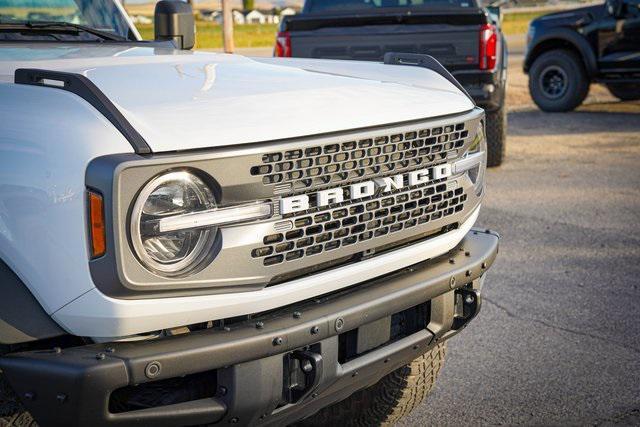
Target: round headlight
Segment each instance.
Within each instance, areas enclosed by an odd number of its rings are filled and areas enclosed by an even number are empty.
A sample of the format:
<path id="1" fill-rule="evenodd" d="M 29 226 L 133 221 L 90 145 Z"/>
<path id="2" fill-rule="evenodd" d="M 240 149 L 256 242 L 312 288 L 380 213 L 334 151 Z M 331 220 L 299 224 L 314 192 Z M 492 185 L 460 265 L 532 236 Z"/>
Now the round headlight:
<path id="1" fill-rule="evenodd" d="M 199 177 L 188 171 L 175 171 L 158 176 L 150 181 L 141 191 L 132 209 L 130 224 L 131 239 L 136 254 L 141 263 L 151 271 L 164 276 L 175 276 L 192 272 L 200 266 L 210 253 L 216 233 L 216 227 L 183 229 L 175 231 L 160 232 L 159 221 L 164 218 L 207 210 L 215 208 L 215 202 L 211 189 Z"/>

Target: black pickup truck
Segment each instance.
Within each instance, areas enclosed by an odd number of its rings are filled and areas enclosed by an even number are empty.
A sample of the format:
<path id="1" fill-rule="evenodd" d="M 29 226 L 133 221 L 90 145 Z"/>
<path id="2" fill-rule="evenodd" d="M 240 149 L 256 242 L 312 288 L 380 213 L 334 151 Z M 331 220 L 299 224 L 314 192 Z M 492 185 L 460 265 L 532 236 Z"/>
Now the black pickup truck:
<path id="1" fill-rule="evenodd" d="M 499 7 L 482 7 L 477 0 L 306 0 L 302 12 L 297 15 L 287 17 L 281 22 L 274 51 L 274 56 L 374 61 L 382 61 L 387 52 L 431 55 L 443 64 L 464 87 L 478 105 L 485 109 L 487 120 L 488 166 L 499 166 L 503 161 L 506 137 L 506 110 L 504 106 L 507 70 L 507 52 L 505 40 L 500 30 Z"/>
<path id="2" fill-rule="evenodd" d="M 624 101 L 640 99 L 640 0 L 608 0 L 602 4 L 544 15 L 532 21 L 529 28 L 527 51 L 524 63 L 524 71 L 529 74 L 529 87 L 532 98 L 542 110 L 550 112 L 570 111 L 579 106 L 587 96 L 591 82 L 598 82 L 606 85 L 612 95 Z"/>

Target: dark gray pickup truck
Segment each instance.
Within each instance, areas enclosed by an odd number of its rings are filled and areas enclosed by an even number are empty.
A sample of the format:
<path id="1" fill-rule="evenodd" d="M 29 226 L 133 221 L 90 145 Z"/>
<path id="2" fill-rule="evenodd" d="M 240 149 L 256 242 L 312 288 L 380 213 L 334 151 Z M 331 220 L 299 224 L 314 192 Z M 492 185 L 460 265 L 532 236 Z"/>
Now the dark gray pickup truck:
<path id="1" fill-rule="evenodd" d="M 475 0 L 306 0 L 302 13 L 286 17 L 281 24 L 277 37 L 274 52 L 274 56 L 373 61 L 382 61 L 386 53 L 430 54 L 443 64 L 464 87 L 478 105 L 485 109 L 487 120 L 488 166 L 499 166 L 504 158 L 506 123 L 506 111 L 504 107 L 506 84 L 507 51 L 505 41 L 500 29 L 499 9 L 495 7 L 484 8 Z"/>

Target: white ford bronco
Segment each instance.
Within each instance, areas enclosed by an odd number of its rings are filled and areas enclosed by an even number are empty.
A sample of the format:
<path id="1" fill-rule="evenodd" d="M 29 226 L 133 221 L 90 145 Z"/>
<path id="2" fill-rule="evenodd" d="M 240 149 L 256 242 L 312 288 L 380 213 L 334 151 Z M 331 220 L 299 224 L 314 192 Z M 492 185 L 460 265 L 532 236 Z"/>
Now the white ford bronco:
<path id="1" fill-rule="evenodd" d="M 498 235 L 473 228 L 483 198 L 486 157 L 484 115 L 454 79 L 430 56 L 388 53 L 383 63 L 267 58 L 194 52 L 194 17 L 187 3 L 160 1 L 155 10 L 155 40 L 144 42 L 116 0 L 0 0 L 0 420 L 4 425 L 85 426 L 116 425 L 368 425 L 392 423 L 415 407 L 429 392 L 443 362 L 446 342 L 478 314 L 484 276 L 497 254 Z"/>

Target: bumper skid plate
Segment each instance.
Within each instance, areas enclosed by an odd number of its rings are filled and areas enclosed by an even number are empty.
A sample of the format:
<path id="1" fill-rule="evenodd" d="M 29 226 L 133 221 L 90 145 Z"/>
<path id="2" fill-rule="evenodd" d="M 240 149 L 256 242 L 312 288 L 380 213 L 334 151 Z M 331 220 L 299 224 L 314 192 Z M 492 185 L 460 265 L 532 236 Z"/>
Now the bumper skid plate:
<path id="1" fill-rule="evenodd" d="M 215 328 L 148 341 L 103 343 L 70 348 L 9 354 L 0 359 L 3 374 L 26 407 L 42 425 L 193 425 L 217 423 L 280 425 L 299 419 L 378 381 L 383 376 L 409 362 L 459 331 L 476 315 L 480 308 L 480 289 L 485 273 L 496 257 L 499 238 L 494 232 L 472 229 L 455 249 L 444 255 L 333 294 Z M 162 396 L 179 395 L 177 399 L 131 405 L 138 391 L 160 389 Z M 209 384 L 190 394 L 176 388 L 193 386 L 195 380 Z M 114 404 L 115 395 L 129 397 L 125 407 Z"/>

